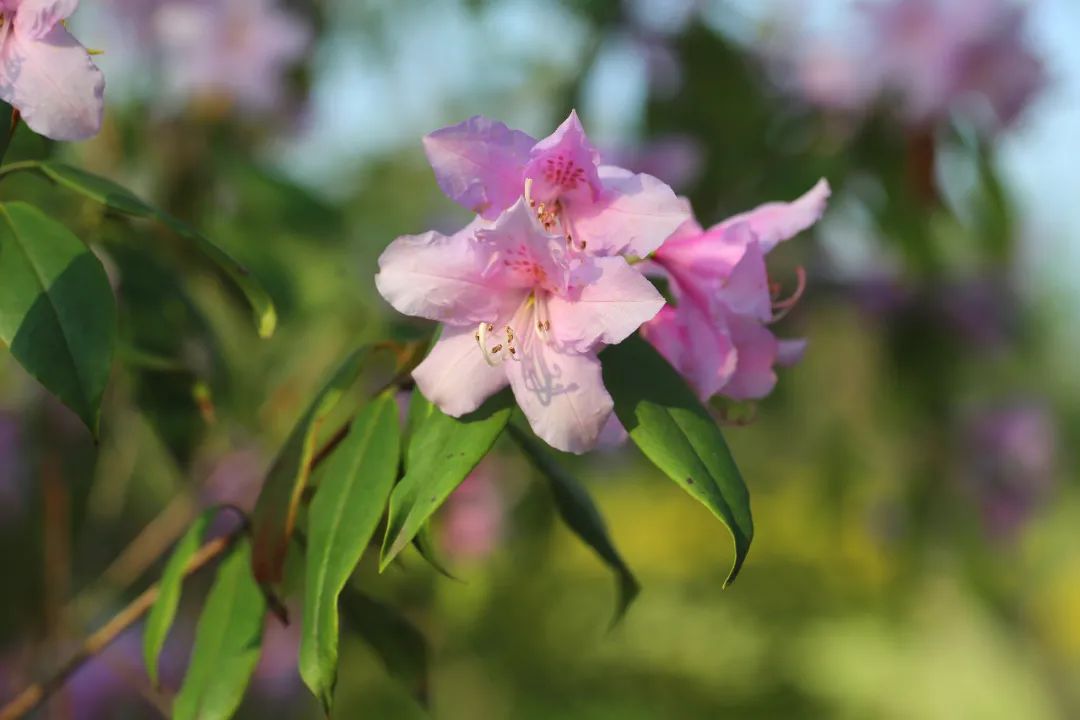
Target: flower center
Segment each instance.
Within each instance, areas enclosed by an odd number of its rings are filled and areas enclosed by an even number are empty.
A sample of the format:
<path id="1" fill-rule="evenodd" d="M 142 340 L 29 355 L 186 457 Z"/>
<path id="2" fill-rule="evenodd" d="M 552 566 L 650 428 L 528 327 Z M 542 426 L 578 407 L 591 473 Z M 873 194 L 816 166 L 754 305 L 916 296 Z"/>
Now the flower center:
<path id="1" fill-rule="evenodd" d="M 559 198 L 545 202 L 538 202 L 532 195 L 533 178 L 526 178 L 524 190 L 525 199 L 533 210 L 538 221 L 546 232 L 554 234 L 564 234 L 569 249 L 576 249 L 583 252 L 586 248 L 586 242 L 583 240 L 575 247 L 570 219 L 564 211 L 564 201 Z"/>
<path id="2" fill-rule="evenodd" d="M 521 303 L 508 323 L 500 326 L 494 323 L 480 322 L 474 337 L 486 362 L 492 367 L 508 360 L 520 361 L 521 351 L 518 346 L 519 339 L 523 345 L 527 343 L 534 328 L 537 336 L 546 344 L 550 338 L 551 323 L 549 318 L 545 291 L 539 290 L 533 292 Z"/>

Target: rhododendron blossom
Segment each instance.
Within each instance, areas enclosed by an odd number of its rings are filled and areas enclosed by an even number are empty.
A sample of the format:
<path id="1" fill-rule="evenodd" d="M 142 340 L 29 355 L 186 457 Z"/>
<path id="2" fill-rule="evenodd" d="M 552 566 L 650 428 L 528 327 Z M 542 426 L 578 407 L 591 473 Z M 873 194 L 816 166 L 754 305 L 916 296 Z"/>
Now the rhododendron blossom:
<path id="1" fill-rule="evenodd" d="M 665 302 L 650 282 L 621 257 L 595 257 L 570 250 L 562 235 L 548 232 L 523 198 L 492 223 L 479 218 L 451 237 L 432 232 L 396 239 L 380 258 L 376 284 L 383 297 L 399 312 L 444 323 L 440 340 L 412 375 L 423 394 L 449 415 L 460 416 L 478 408 L 490 396 L 508 384 L 536 434 L 557 449 L 581 453 L 593 448 L 612 411 L 612 399 L 604 387 L 597 352 L 606 344 L 619 343 L 658 312 Z"/>
<path id="2" fill-rule="evenodd" d="M 311 29 L 296 16 L 278 7 L 274 0 L 167 0 L 154 15 L 155 34 L 163 52 L 168 87 L 176 96 L 220 98 L 233 102 L 242 111 L 259 112 L 273 109 L 283 98 L 286 71 L 302 57 L 311 42 Z"/>
<path id="3" fill-rule="evenodd" d="M 767 327 L 796 301 L 801 289 L 788 301 L 775 301 L 765 266 L 765 257 L 776 245 L 813 225 L 821 216 L 831 189 L 823 179 L 811 191 L 792 203 L 771 203 L 727 220 L 705 231 L 692 219 L 682 226 L 655 254 L 645 270 L 666 277 L 677 304 L 663 308 L 657 316 L 643 327 L 642 333 L 688 381 L 704 400 L 718 393 L 737 400 L 760 398 L 770 393 L 776 382 L 774 365 L 797 363 L 806 344 L 800 340 L 778 341 Z"/>
<path id="4" fill-rule="evenodd" d="M 100 130 L 103 112 L 104 76 L 91 60 L 88 52 L 67 30 L 62 22 L 74 12 L 79 0 L 0 0 L 0 98 L 18 110 L 29 128 L 40 134 L 58 140 L 80 140 L 93 136 Z"/>
<path id="5" fill-rule="evenodd" d="M 601 255 L 626 253 L 641 257 L 652 253 L 690 216 L 669 186 L 652 176 L 601 164 L 599 152 L 591 145 L 575 112 L 571 113 L 550 137 L 537 141 L 525 133 L 480 116 L 432 133 L 424 138 L 425 149 L 440 186 L 450 198 L 488 220 L 493 220 L 524 195 L 546 231 L 563 236 L 571 249 Z"/>

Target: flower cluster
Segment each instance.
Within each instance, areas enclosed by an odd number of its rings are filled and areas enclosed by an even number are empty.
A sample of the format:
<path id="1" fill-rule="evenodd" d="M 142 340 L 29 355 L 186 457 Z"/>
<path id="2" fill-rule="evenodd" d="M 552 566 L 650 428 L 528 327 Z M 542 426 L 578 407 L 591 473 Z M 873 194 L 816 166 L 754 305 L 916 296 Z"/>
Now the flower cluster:
<path id="1" fill-rule="evenodd" d="M 704 233 L 697 227 L 687 203 L 656 177 L 602 164 L 574 112 L 550 137 L 540 140 L 480 116 L 428 135 L 423 143 L 441 189 L 452 199 L 478 215 L 465 229 L 448 236 L 433 232 L 399 238 L 381 255 L 376 283 L 381 294 L 397 311 L 443 323 L 441 337 L 413 376 L 422 393 L 445 412 L 456 417 L 474 411 L 491 395 L 508 384 L 537 435 L 556 448 L 581 454 L 595 446 L 612 413 L 613 402 L 603 384 L 598 353 L 604 346 L 620 343 L 645 324 L 646 334 L 704 396 L 720 391 L 755 398 L 769 392 L 760 378 L 786 352 L 761 325 L 774 318 L 762 256 L 775 244 L 813 223 L 822 211 L 828 190 L 824 183 L 793 205 L 769 205 Z M 649 272 L 667 274 L 678 289 L 679 304 L 671 309 L 647 276 Z M 731 364 L 714 368 L 717 379 L 703 382 L 705 363 Z M 728 350 L 700 349 L 727 341 Z M 766 310 L 760 308 L 760 289 L 765 288 Z"/>
<path id="2" fill-rule="evenodd" d="M 813 103 L 842 110 L 859 110 L 887 95 L 902 101 L 906 120 L 917 125 L 941 120 L 954 110 L 974 110 L 967 115 L 992 130 L 1011 126 L 1045 83 L 1047 73 L 1024 36 L 1027 9 L 1012 0 L 890 0 L 864 5 L 848 42 L 815 42 L 796 51 L 794 74 L 785 68 L 787 77 L 795 77 L 801 91 Z M 780 54 L 790 56 L 792 43 Z"/>
<path id="3" fill-rule="evenodd" d="M 58 140 L 81 140 L 95 135 L 101 128 L 103 109 L 104 77 L 92 62 L 88 51 L 73 38 L 63 23 L 77 8 L 79 0 L 0 0 L 0 98 L 18 110 L 28 127 L 40 134 Z"/>

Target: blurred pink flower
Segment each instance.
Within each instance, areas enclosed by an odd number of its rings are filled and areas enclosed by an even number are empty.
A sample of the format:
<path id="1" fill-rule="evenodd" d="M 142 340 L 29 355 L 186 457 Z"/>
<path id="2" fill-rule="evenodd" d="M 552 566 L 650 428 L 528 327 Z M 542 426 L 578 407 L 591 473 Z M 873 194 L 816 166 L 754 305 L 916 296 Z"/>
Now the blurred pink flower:
<path id="1" fill-rule="evenodd" d="M 529 135 L 478 115 L 457 125 L 435 131 L 424 138 L 425 149 L 439 185 L 450 199 L 492 221 L 524 195 L 546 230 L 564 237 L 572 248 L 601 256 L 628 253 L 643 257 L 653 252 L 689 215 L 669 186 L 651 176 L 600 164 L 600 155 L 589 141 L 575 111 L 550 136 L 538 142 Z"/>
<path id="2" fill-rule="evenodd" d="M 915 125 L 939 121 L 955 110 L 965 111 L 972 119 L 992 131 L 1012 125 L 1046 81 L 1043 64 L 1023 37 L 1027 10 L 1012 0 L 891 0 L 862 4 L 848 42 L 816 40 L 786 44 L 779 54 L 793 64 L 798 88 L 808 100 L 819 105 L 847 111 L 863 109 L 879 99 L 895 98 L 902 102 L 905 119 Z"/>
<path id="3" fill-rule="evenodd" d="M 1037 401 L 1020 400 L 981 410 L 968 420 L 963 447 L 965 482 L 968 490 L 980 504 L 984 525 L 990 534 L 1006 539 L 1015 535 L 1054 491 L 1058 440 L 1054 420 L 1043 403 Z"/>
<path id="4" fill-rule="evenodd" d="M 684 375 L 703 400 L 719 394 L 738 400 L 766 397 L 777 382 L 773 365 L 798 362 L 806 345 L 803 341 L 778 341 L 766 327 L 797 300 L 798 294 L 783 303 L 774 302 L 765 265 L 765 255 L 781 242 L 812 226 L 822 216 L 831 190 L 824 179 L 802 197 L 792 203 L 770 203 L 727 220 L 705 231 L 691 219 L 655 253 L 646 270 L 666 277 L 677 305 L 666 307 L 642 328 L 642 334 Z"/>
<path id="5" fill-rule="evenodd" d="M 479 465 L 450 496 L 442 511 L 441 539 L 443 548 L 450 557 L 462 559 L 482 559 L 493 552 L 503 535 L 505 512 L 505 500 L 498 485 L 494 461 L 489 458 Z"/>
<path id="6" fill-rule="evenodd" d="M 282 100 L 284 93 L 284 74 L 305 55 L 312 38 L 310 28 L 292 14 L 280 9 L 273 0 L 165 0 L 154 15 L 154 30 L 162 52 L 168 89 L 179 96 L 221 98 L 231 101 L 244 111 L 263 112 L 274 109 Z"/>
<path id="7" fill-rule="evenodd" d="M 88 52 L 67 30 L 63 23 L 77 8 L 79 0 L 0 0 L 0 98 L 17 109 L 30 129 L 49 138 L 68 141 L 85 139 L 97 134 L 101 127 L 104 103 L 104 76 L 91 60 Z"/>
<path id="8" fill-rule="evenodd" d="M 633 172 L 641 172 L 658 178 L 674 188 L 682 188 L 692 184 L 698 180 L 703 169 L 704 151 L 699 141 L 688 135 L 671 134 L 657 137 L 644 143 L 613 150 L 605 154 L 612 162 Z"/>
<path id="9" fill-rule="evenodd" d="M 381 295 L 399 312 L 445 323 L 440 340 L 412 375 L 423 394 L 446 413 L 456 417 L 474 411 L 490 396 L 508 384 L 536 434 L 557 449 L 581 454 L 593 447 L 612 410 L 612 401 L 603 385 L 597 351 L 605 344 L 618 344 L 659 311 L 664 301 L 655 288 L 622 257 L 594 257 L 569 251 L 563 237 L 546 232 L 523 198 L 491 224 L 479 218 L 457 234 L 446 236 L 434 232 L 397 238 L 380 257 L 376 285 Z"/>

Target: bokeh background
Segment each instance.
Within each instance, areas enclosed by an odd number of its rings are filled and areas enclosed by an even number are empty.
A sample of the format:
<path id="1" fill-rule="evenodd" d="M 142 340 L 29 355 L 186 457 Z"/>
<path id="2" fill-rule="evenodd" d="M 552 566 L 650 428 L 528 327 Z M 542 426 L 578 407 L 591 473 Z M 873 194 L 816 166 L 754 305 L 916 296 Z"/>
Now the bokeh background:
<path id="1" fill-rule="evenodd" d="M 243 260 L 270 289 L 282 318 L 275 338 L 260 342 L 229 288 L 156 227 L 121 222 L 35 178 L 6 178 L 0 196 L 31 198 L 65 220 L 105 258 L 121 302 L 122 350 L 107 398 L 100 445 L 8 357 L 0 358 L 0 699 L 49 669 L 160 572 L 158 557 L 203 505 L 224 501 L 250 507 L 272 455 L 329 367 L 358 343 L 423 330 L 393 315 L 374 291 L 375 259 L 396 235 L 462 226 L 466 215 L 439 192 L 419 144 L 423 133 L 483 113 L 543 137 L 575 106 L 606 159 L 660 177 L 691 198 L 704 225 L 766 201 L 795 198 L 823 175 L 835 190 L 821 224 L 769 256 L 772 279 L 790 285 L 799 266 L 807 270 L 808 291 L 779 329 L 811 340 L 803 363 L 781 371 L 776 392 L 755 405 L 725 406 L 728 439 L 752 493 L 757 538 L 737 583 L 720 590 L 732 557 L 727 533 L 708 513 L 627 447 L 569 462 L 599 501 L 616 543 L 645 588 L 623 623 L 608 632 L 615 586 L 607 570 L 558 523 L 547 488 L 508 447 L 486 461 L 441 511 L 436 538 L 456 581 L 438 575 L 413 554 L 381 577 L 365 556 L 356 583 L 404 612 L 427 636 L 431 713 L 439 718 L 1080 718 L 1080 509 L 1075 442 L 1080 434 L 1080 282 L 1080 6 L 1070 0 L 869 0 L 609 0 L 387 0 L 101 0 L 83 3 L 72 24 L 108 77 L 106 127 L 92 142 L 58 146 L 20 130 L 7 160 L 54 156 L 117 179 L 204 230 Z M 160 717 L 181 679 L 207 576 L 188 583 L 180 619 L 167 648 L 165 688 L 156 692 L 145 679 L 136 631 L 82 669 L 39 715 L 50 718 Z M 347 626 L 337 696 L 338 717 L 424 718 L 422 706 Z M 241 717 L 320 717 L 295 670 L 297 631 L 269 621 L 263 659 Z"/>

